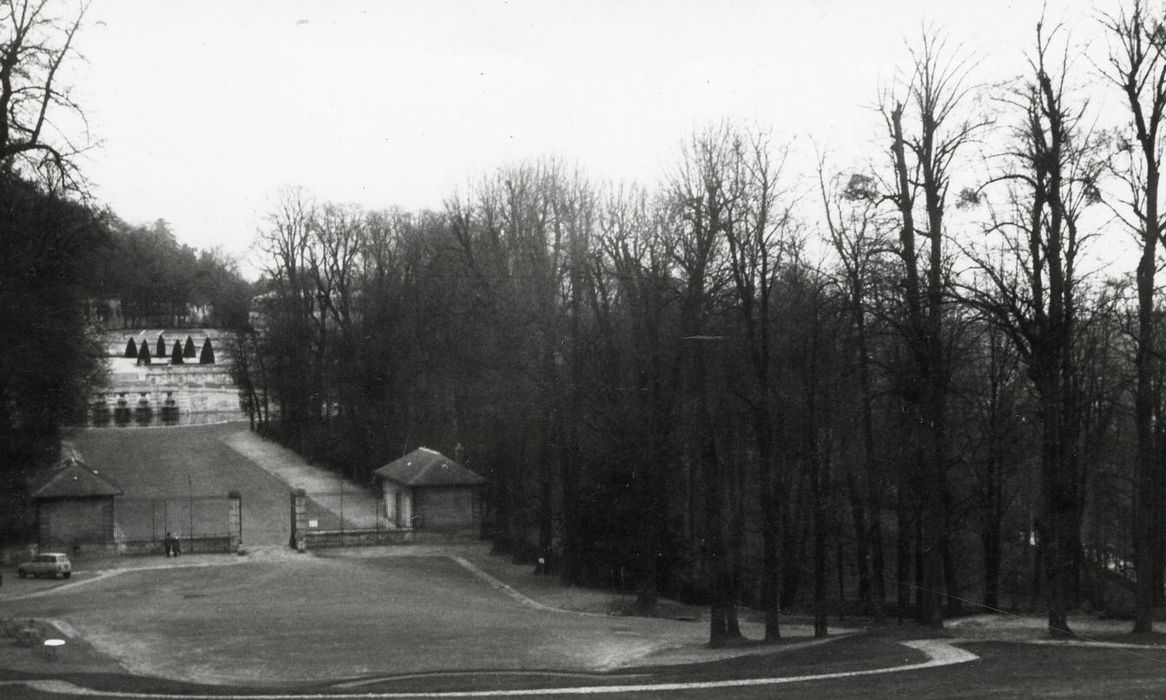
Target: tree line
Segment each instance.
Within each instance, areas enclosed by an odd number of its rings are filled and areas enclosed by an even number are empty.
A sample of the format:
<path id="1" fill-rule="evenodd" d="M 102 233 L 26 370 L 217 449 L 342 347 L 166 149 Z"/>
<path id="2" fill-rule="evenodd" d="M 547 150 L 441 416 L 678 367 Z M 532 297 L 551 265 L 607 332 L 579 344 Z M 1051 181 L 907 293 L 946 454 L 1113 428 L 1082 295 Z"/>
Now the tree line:
<path id="1" fill-rule="evenodd" d="M 366 211 L 287 190 L 259 235 L 267 265 L 255 328 L 238 333 L 231 351 L 257 425 L 311 457 L 358 478 L 419 444 L 463 451 L 469 466 L 488 476 L 487 519 L 494 548 L 527 562 L 541 556 L 569 584 L 616 584 L 637 591 L 635 609 L 650 614 L 662 594 L 709 604 L 712 644 L 739 636 L 738 604 L 764 609 L 767 640 L 780 637 L 780 612 L 798 606 L 812 611 L 820 634 L 831 612 L 852 609 L 935 624 L 969 609 L 1045 608 L 1051 634 L 1069 635 L 1068 612 L 1080 608 L 1135 616 L 1138 631 L 1148 630 L 1163 596 L 1166 506 L 1163 502 L 1163 367 L 1155 333 L 1162 320 L 1154 278 L 1162 229 L 1158 174 L 1166 83 L 1162 10 L 1135 1 L 1095 26 L 1109 53 L 1100 67 L 1074 62 L 1064 30 L 1038 23 L 1021 78 L 1003 85 L 976 85 L 971 62 L 931 31 L 914 44 L 906 77 L 879 96 L 882 137 L 866 167 L 838 168 L 820 155 L 812 188 L 792 171 L 790 150 L 761 131 L 724 123 L 695 133 L 657 187 L 596 183 L 560 160 L 537 160 L 500 168 L 435 211 Z M 1141 245 L 1134 274 L 1091 269 L 1091 247 L 1102 232 L 1124 225 Z M 1124 106 L 1121 123 L 1105 129 L 1077 83 L 1085 74 L 1108 85 Z"/>
<path id="2" fill-rule="evenodd" d="M 148 226 L 128 224 L 109 212 L 105 214 L 108 243 L 92 251 L 86 275 L 86 288 L 91 298 L 98 302 L 116 302 L 120 319 L 111 318 L 108 305 L 96 304 L 98 320 L 109 328 L 117 321 L 126 328 L 187 326 L 191 306 L 202 308 L 201 323 L 209 327 L 234 328 L 246 325 L 248 308 L 253 289 L 242 276 L 234 259 L 218 250 L 201 250 L 178 242 L 168 223 L 161 219 Z"/>

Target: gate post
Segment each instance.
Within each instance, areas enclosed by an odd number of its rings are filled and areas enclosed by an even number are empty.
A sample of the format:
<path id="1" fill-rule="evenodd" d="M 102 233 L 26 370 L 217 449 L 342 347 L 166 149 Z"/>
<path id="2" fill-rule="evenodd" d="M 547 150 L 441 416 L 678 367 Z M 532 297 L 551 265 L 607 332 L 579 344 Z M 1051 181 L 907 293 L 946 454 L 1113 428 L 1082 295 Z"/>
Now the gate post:
<path id="1" fill-rule="evenodd" d="M 241 494 L 237 491 L 230 491 L 228 494 L 228 521 L 229 543 L 229 551 L 233 553 L 237 553 L 241 547 L 242 533 Z"/>
<path id="2" fill-rule="evenodd" d="M 291 535 L 289 546 L 301 552 L 306 550 L 307 515 L 306 508 L 306 492 L 302 489 L 294 489 L 291 494 Z"/>

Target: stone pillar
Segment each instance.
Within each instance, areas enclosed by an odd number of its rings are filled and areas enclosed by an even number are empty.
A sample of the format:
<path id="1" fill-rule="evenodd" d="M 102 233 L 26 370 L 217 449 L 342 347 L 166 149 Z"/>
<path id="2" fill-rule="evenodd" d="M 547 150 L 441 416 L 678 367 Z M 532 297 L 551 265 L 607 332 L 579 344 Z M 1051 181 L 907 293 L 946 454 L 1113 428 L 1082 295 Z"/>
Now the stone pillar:
<path id="1" fill-rule="evenodd" d="M 229 551 L 236 554 L 240 549 L 242 542 L 242 525 L 241 502 L 241 494 L 237 491 L 230 491 L 228 495 L 229 503 L 228 513 L 229 531 Z"/>
<path id="2" fill-rule="evenodd" d="M 302 489 L 294 489 L 291 494 L 291 539 L 288 545 L 300 552 L 306 551 L 307 545 L 306 541 L 307 525 L 306 492 Z"/>

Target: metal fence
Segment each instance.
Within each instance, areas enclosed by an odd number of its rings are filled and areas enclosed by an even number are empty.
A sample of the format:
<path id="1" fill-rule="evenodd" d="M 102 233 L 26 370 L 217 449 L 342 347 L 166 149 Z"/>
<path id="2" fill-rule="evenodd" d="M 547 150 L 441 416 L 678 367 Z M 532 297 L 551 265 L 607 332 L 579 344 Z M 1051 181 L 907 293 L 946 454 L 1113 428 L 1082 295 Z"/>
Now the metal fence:
<path id="1" fill-rule="evenodd" d="M 367 491 L 355 490 L 321 493 L 307 493 L 305 504 L 309 530 L 332 531 L 389 529 L 383 498 L 378 495 L 372 495 Z"/>
<path id="2" fill-rule="evenodd" d="M 180 538 L 221 537 L 230 536 L 230 499 L 226 496 L 195 496 L 191 497 L 150 498 L 116 498 L 114 505 L 115 538 L 119 541 L 160 541 L 168 532 Z"/>

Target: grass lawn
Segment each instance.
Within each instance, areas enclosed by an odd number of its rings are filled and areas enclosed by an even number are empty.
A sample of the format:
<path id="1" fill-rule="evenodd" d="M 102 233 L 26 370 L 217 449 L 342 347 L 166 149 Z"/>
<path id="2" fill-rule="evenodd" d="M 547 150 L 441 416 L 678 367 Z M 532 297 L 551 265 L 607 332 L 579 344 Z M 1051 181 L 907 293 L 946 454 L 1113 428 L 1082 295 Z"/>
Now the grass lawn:
<path id="1" fill-rule="evenodd" d="M 290 488 L 225 444 L 223 439 L 247 428 L 246 424 L 233 424 L 162 428 L 89 429 L 76 431 L 68 437 L 79 449 L 90 467 L 110 477 L 122 487 L 126 499 L 155 498 L 186 498 L 193 492 L 194 496 L 226 496 L 232 489 L 241 492 L 243 508 L 243 540 L 245 545 L 268 544 L 287 544 L 290 536 L 289 507 Z"/>

